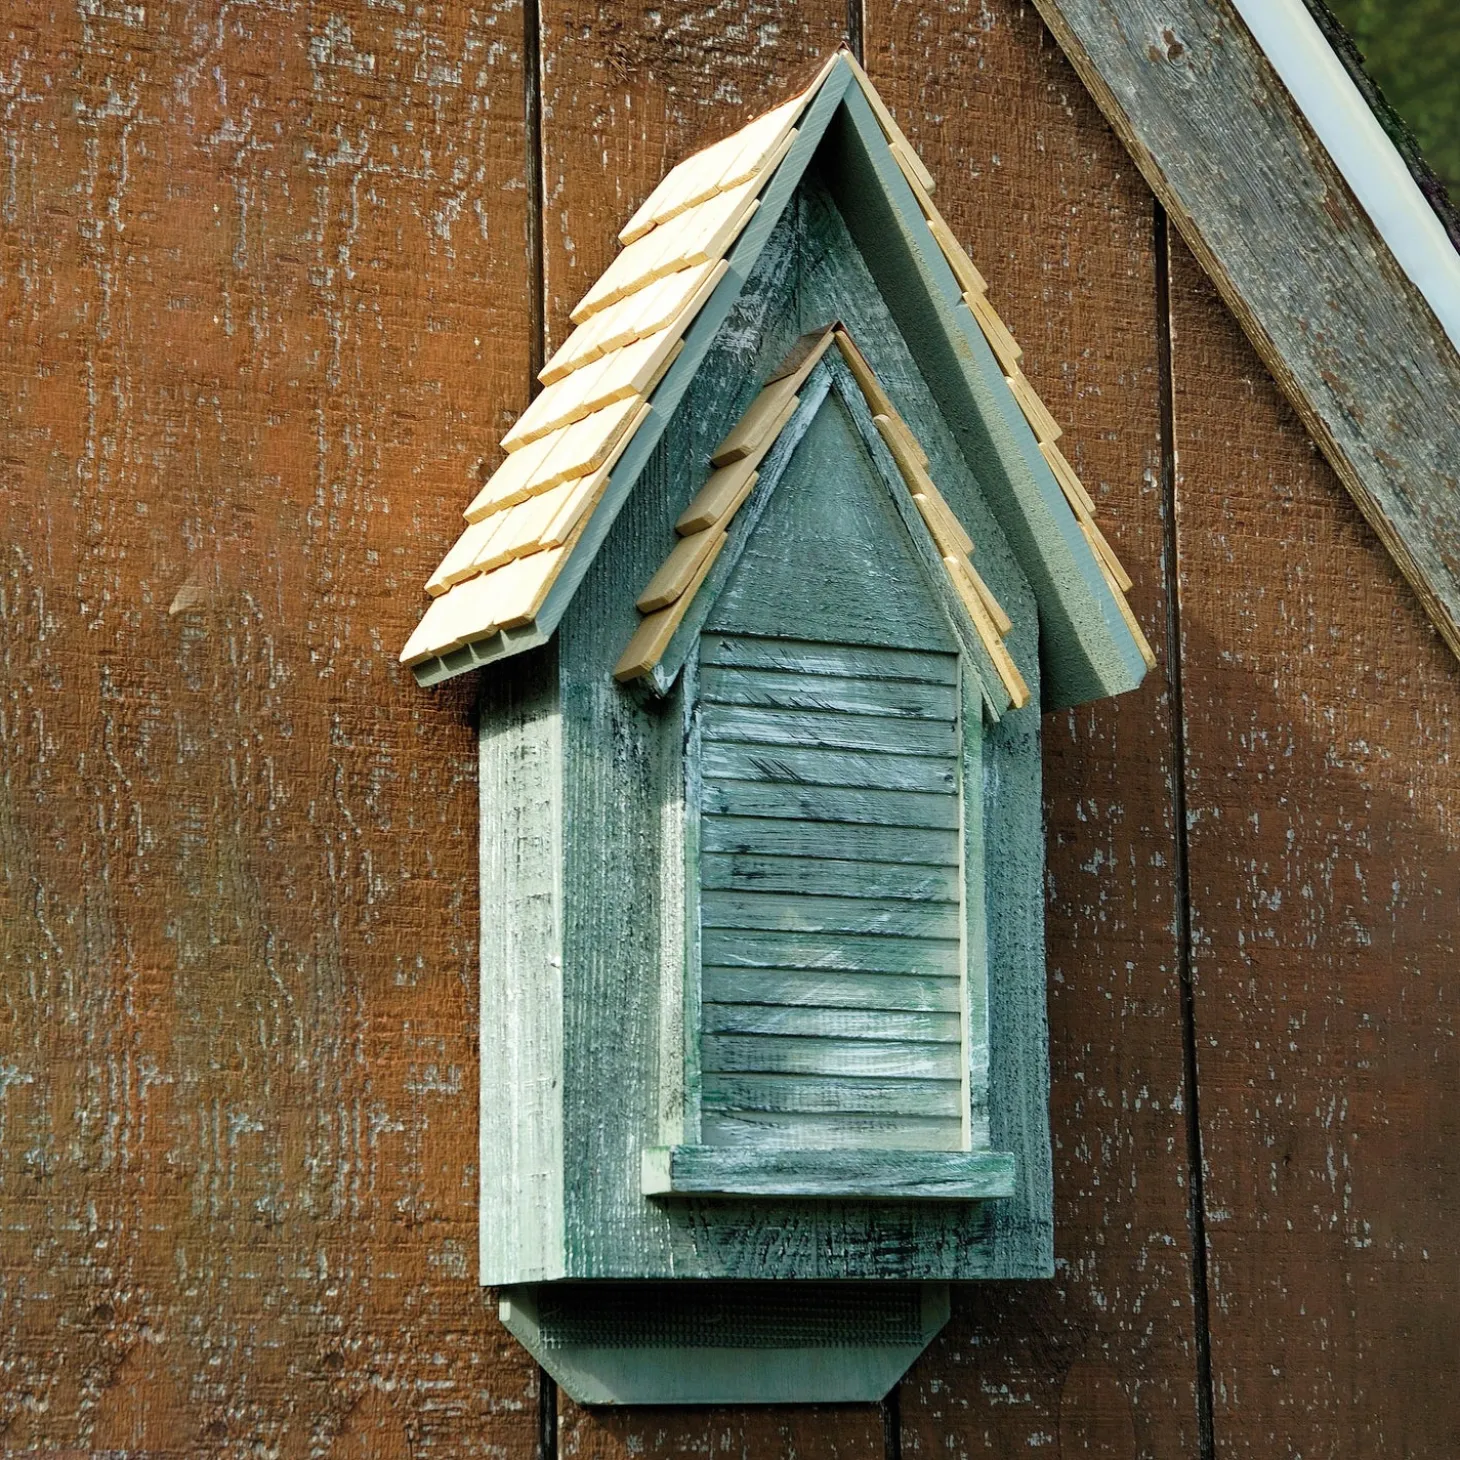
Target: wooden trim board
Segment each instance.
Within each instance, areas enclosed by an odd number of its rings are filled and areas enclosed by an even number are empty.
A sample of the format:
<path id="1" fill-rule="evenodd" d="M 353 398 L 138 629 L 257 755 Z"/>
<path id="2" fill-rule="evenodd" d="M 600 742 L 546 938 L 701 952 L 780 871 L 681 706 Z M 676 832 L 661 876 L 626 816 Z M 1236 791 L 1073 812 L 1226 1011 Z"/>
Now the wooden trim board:
<path id="1" fill-rule="evenodd" d="M 1436 317 L 1404 274 L 1231 3 L 1221 0 L 1034 0 L 1037 9 L 1298 414 L 1415 591 L 1448 646 L 1460 656 L 1460 411 L 1460 359 Z"/>

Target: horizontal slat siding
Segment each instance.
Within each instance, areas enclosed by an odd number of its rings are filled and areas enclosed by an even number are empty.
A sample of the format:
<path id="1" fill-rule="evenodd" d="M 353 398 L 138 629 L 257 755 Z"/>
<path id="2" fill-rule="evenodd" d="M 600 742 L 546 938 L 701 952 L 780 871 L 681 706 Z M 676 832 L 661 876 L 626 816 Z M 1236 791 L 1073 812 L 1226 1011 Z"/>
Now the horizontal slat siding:
<path id="1" fill-rule="evenodd" d="M 960 1076 L 960 1050 L 956 1044 L 887 1040 L 837 1039 L 824 1036 L 804 1037 L 737 1035 L 703 1035 L 704 1062 L 707 1070 L 719 1073 L 789 1073 L 827 1075 L 874 1075 L 952 1081 Z"/>
<path id="2" fill-rule="evenodd" d="M 893 1039 L 923 1043 L 957 1043 L 961 1036 L 961 1014 L 950 1012 L 863 1010 L 809 1006 L 776 1007 L 764 1004 L 727 1004 L 705 1003 L 703 1027 L 707 1033 L 889 1040 Z"/>
<path id="3" fill-rule="evenodd" d="M 956 904 L 867 897 L 795 896 L 772 892 L 708 891 L 702 893 L 702 927 L 790 933 L 832 933 L 957 941 L 959 934 L 959 912 Z"/>
<path id="4" fill-rule="evenodd" d="M 957 830 L 959 824 L 957 799 L 950 795 L 828 787 L 797 787 L 785 784 L 766 784 L 748 780 L 728 780 L 706 786 L 702 809 L 707 814 L 776 818 L 791 816 L 816 822 L 873 824 L 879 826 Z"/>
<path id="5" fill-rule="evenodd" d="M 924 683 L 957 684 L 956 662 L 951 655 L 934 655 L 891 649 L 857 647 L 795 640 L 707 634 L 702 639 L 701 660 L 703 666 L 735 665 L 746 668 L 785 669 L 800 674 L 828 674 L 879 679 L 909 679 Z"/>
<path id="6" fill-rule="evenodd" d="M 701 862 L 701 884 L 705 889 L 774 892 L 811 896 L 831 895 L 862 898 L 914 900 L 925 903 L 958 903 L 959 897 L 958 872 L 953 868 L 912 864 L 867 862 L 857 863 L 838 859 L 740 855 L 714 853 L 705 855 Z"/>
<path id="7" fill-rule="evenodd" d="M 962 1136 L 961 1122 L 955 1117 L 927 1118 L 908 1111 L 882 1116 L 839 1114 L 813 1115 L 780 1115 L 757 1112 L 743 1112 L 732 1115 L 708 1114 L 702 1118 L 702 1139 L 706 1144 L 740 1146 L 782 1145 L 818 1149 L 878 1148 L 891 1146 L 901 1149 L 947 1150 L 960 1147 Z"/>
<path id="8" fill-rule="evenodd" d="M 842 676 L 810 675 L 793 671 L 772 671 L 706 668 L 702 675 L 700 692 L 703 703 L 823 712 L 865 714 L 884 717 L 922 719 L 952 723 L 954 718 L 947 686 L 908 680 L 877 680 Z"/>
<path id="9" fill-rule="evenodd" d="M 956 977 L 960 970 L 960 946 L 954 941 L 823 933 L 778 933 L 708 928 L 702 931 L 702 961 L 729 967 L 784 968 L 899 974 L 927 974 Z"/>
<path id="10" fill-rule="evenodd" d="M 731 969 L 710 967 L 702 971 L 702 990 L 705 1001 L 719 1003 L 758 1003 L 785 1006 L 833 1007 L 874 1010 L 961 1011 L 961 981 L 955 976 L 940 977 L 769 969 Z"/>
<path id="11" fill-rule="evenodd" d="M 806 748 L 785 746 L 761 748 L 733 742 L 722 744 L 711 741 L 702 747 L 702 767 L 706 778 L 888 790 L 949 793 L 956 790 L 956 769 L 946 757 L 918 757 L 907 753 L 839 752 L 820 747 Z"/>
<path id="12" fill-rule="evenodd" d="M 813 1080 L 793 1075 L 770 1073 L 743 1074 L 719 1073 L 707 1078 L 702 1097 L 704 1109 L 721 1113 L 748 1110 L 776 1113 L 801 1113 L 878 1115 L 893 1112 L 937 1109 L 951 1096 L 956 1097 L 955 1082 L 901 1078 L 841 1076 Z"/>
<path id="13" fill-rule="evenodd" d="M 711 1144 L 814 1148 L 957 1149 L 964 1133 L 958 688 L 955 656 L 711 635 L 702 642 L 698 708 L 700 753 L 701 1141 Z"/>
<path id="14" fill-rule="evenodd" d="M 762 707 L 709 704 L 702 707 L 702 729 L 706 740 L 742 742 L 751 745 L 825 746 L 847 749 L 952 757 L 955 750 L 956 726 L 951 722 L 913 719 L 894 720 L 887 716 L 793 711 L 771 711 Z"/>
<path id="15" fill-rule="evenodd" d="M 853 824 L 824 824 L 787 819 L 739 818 L 712 815 L 704 817 L 701 824 L 701 847 L 703 851 L 835 860 L 893 861 L 946 868 L 958 866 L 959 835 L 955 832 L 935 829 L 887 828 Z"/>

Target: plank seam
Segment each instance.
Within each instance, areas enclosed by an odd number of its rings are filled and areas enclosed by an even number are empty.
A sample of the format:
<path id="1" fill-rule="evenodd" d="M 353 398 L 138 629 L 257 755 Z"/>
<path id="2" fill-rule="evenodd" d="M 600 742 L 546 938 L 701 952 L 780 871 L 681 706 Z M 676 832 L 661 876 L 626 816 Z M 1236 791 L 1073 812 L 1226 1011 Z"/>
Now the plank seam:
<path id="1" fill-rule="evenodd" d="M 1205 1201 L 1196 1042 L 1186 785 L 1188 766 L 1184 716 L 1182 619 L 1181 615 L 1174 390 L 1173 329 L 1170 276 L 1169 220 L 1161 201 L 1153 201 L 1163 533 L 1166 592 L 1166 670 L 1171 727 L 1171 810 L 1174 833 L 1174 873 L 1183 1058 L 1183 1087 L 1189 1184 L 1188 1216 L 1195 1351 L 1199 1460 L 1214 1460 L 1214 1395 L 1211 1357 Z"/>
<path id="2" fill-rule="evenodd" d="M 527 246 L 530 278 L 529 321 L 529 401 L 542 390 L 538 376 L 546 361 L 546 275 L 544 237 L 545 164 L 542 123 L 541 0 L 529 0 L 523 7 L 524 131 L 526 171 Z"/>

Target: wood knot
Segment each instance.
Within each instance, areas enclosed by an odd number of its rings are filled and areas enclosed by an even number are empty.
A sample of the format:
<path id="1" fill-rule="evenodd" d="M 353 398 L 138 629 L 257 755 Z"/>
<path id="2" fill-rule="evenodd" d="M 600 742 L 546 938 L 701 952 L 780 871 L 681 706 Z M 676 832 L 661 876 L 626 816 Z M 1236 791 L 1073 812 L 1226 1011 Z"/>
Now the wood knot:
<path id="1" fill-rule="evenodd" d="M 1160 43 L 1151 45 L 1148 49 L 1148 55 L 1152 61 L 1158 63 L 1164 61 L 1170 63 L 1176 61 L 1186 53 L 1186 47 L 1175 31 L 1168 27 L 1161 31 Z"/>

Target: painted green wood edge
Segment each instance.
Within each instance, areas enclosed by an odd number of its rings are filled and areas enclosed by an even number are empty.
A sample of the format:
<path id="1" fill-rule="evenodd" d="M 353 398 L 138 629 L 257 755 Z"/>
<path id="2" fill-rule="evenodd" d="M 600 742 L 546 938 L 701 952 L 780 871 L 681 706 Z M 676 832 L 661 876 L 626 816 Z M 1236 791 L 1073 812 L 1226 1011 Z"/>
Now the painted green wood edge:
<path id="1" fill-rule="evenodd" d="M 995 724 L 1010 707 L 1010 698 L 952 587 L 938 551 L 894 461 L 848 368 L 833 348 L 818 364 L 802 389 L 802 401 L 762 465 L 756 489 L 732 525 L 726 546 L 648 679 L 647 687 L 661 697 L 670 694 L 719 596 L 733 574 L 808 427 L 833 387 L 848 411 L 910 537 L 930 585 L 959 644 L 976 671 L 986 718 Z"/>
<path id="2" fill-rule="evenodd" d="M 640 1322 L 618 1302 L 626 1283 L 525 1284 L 502 1289 L 498 1312 L 503 1323 L 573 1400 L 582 1405 L 702 1405 L 872 1403 L 884 1397 L 947 1322 L 951 1311 L 949 1284 L 936 1281 L 916 1283 L 918 1323 L 909 1331 L 851 1342 L 811 1338 L 830 1289 L 838 1312 L 844 1313 L 849 1292 L 865 1304 L 869 1330 L 879 1330 L 878 1318 L 907 1285 L 885 1279 L 874 1281 L 776 1283 L 778 1293 L 794 1292 L 801 1324 L 781 1345 L 748 1344 L 719 1309 L 722 1292 L 756 1292 L 764 1284 L 709 1281 L 650 1281 L 632 1286 L 642 1289 L 641 1306 L 653 1316 Z M 555 1317 L 566 1307 L 590 1322 L 578 1326 L 613 1331 L 615 1342 L 594 1341 L 565 1331 Z M 715 1343 L 666 1342 L 666 1330 L 682 1331 L 711 1328 L 723 1337 Z"/>
<path id="3" fill-rule="evenodd" d="M 894 503 L 970 665 L 975 669 L 986 720 L 996 724 L 1012 705 L 1011 697 L 949 579 L 941 554 L 912 498 L 907 482 L 873 420 L 871 410 L 840 354 L 830 364 L 833 381 Z"/>
<path id="4" fill-rule="evenodd" d="M 649 413 L 630 441 L 580 539 L 538 613 L 532 640 L 511 641 L 504 633 L 479 642 L 488 648 L 479 655 L 472 644 L 416 666 L 416 678 L 422 685 L 435 684 L 491 661 L 536 646 L 552 635 L 605 540 L 631 488 L 658 443 L 782 215 L 855 76 L 840 58 L 799 123 L 796 139 L 761 198 L 760 205 L 729 254 L 727 271 L 685 336 L 684 347 L 651 398 Z"/>
<path id="5" fill-rule="evenodd" d="M 725 546 L 649 678 L 648 687 L 660 696 L 668 696 L 699 639 L 701 630 L 759 524 L 803 436 L 822 405 L 831 386 L 831 377 L 824 359 L 814 369 L 800 391 L 800 403 L 760 466 L 756 487 L 732 523 Z"/>
<path id="6" fill-rule="evenodd" d="M 1146 674 L 1144 661 L 1122 618 L 1095 560 L 986 342 L 865 98 L 856 89 L 843 97 L 846 125 L 829 130 L 828 182 L 857 244 L 1034 590 L 1041 608 L 1042 709 L 1060 708 L 1137 688 Z M 973 404 L 978 424 L 967 421 L 966 401 Z M 986 433 L 984 449 L 977 438 L 980 427 Z M 991 467 L 1003 480 L 991 480 Z"/>
<path id="7" fill-rule="evenodd" d="M 681 1146 L 647 1148 L 643 1155 L 643 1192 L 652 1197 L 678 1196 L 880 1200 L 929 1199 L 980 1201 L 1014 1195 L 1017 1162 L 1012 1154 L 992 1151 L 936 1151 L 868 1149 L 744 1149 L 733 1146 Z"/>

